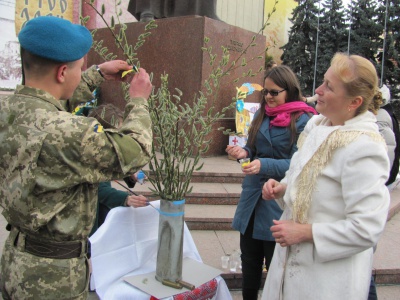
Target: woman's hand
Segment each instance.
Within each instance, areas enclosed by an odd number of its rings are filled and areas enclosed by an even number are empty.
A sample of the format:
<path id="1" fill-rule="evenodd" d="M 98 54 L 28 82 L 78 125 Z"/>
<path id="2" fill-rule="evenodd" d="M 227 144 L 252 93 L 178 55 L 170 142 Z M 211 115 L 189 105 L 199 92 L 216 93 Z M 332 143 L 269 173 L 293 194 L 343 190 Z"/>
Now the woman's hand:
<path id="1" fill-rule="evenodd" d="M 126 202 L 126 206 L 131 206 L 136 208 L 138 207 L 142 207 L 147 206 L 147 198 L 142 195 L 137 196 L 135 195 L 130 195 L 129 197 L 128 195 Z"/>
<path id="2" fill-rule="evenodd" d="M 235 158 L 235 159 L 239 159 L 246 158 L 248 154 L 247 155 L 247 151 L 242 148 L 243 147 L 237 146 L 228 145 L 225 151 L 231 156 Z"/>
<path id="3" fill-rule="evenodd" d="M 254 175 L 259 173 L 261 168 L 261 164 L 260 160 L 257 159 L 242 167 L 242 171 L 247 175 Z"/>
<path id="4" fill-rule="evenodd" d="M 278 220 L 273 220 L 274 225 L 270 228 L 272 235 L 275 239 L 275 241 L 281 245 L 281 247 L 285 247 L 296 244 L 304 242 L 313 242 L 312 231 L 312 224 L 303 224 L 297 223 L 291 220 L 284 220 L 276 221 Z"/>
<path id="5" fill-rule="evenodd" d="M 269 179 L 264 185 L 262 191 L 262 197 L 264 200 L 268 200 L 282 198 L 285 193 L 286 189 L 286 184 L 283 184 L 273 179 Z"/>

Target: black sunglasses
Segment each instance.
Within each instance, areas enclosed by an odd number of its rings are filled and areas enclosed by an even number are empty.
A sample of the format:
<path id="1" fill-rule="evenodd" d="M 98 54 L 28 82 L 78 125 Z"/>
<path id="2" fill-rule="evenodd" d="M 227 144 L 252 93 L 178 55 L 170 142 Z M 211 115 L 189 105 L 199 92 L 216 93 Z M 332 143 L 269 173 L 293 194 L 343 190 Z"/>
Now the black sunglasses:
<path id="1" fill-rule="evenodd" d="M 287 89 L 283 89 L 279 91 L 273 90 L 269 90 L 264 88 L 264 89 L 261 90 L 261 94 L 264 96 L 267 96 L 268 94 L 269 93 L 272 97 L 273 95 L 273 97 L 278 95 L 280 93 L 286 90 Z"/>

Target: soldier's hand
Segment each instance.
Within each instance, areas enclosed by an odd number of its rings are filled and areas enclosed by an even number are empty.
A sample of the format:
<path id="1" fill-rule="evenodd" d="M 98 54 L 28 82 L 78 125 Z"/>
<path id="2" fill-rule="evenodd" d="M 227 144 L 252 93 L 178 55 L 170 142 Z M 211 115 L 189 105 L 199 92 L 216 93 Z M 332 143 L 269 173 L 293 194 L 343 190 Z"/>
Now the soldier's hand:
<path id="1" fill-rule="evenodd" d="M 101 73 L 106 80 L 117 80 L 122 81 L 125 79 L 121 77 L 122 72 L 129 70 L 133 69 L 132 68 L 129 64 L 122 60 L 111 60 L 113 61 L 108 61 L 99 65 L 98 66 L 100 70 Z"/>
<path id="2" fill-rule="evenodd" d="M 150 95 L 153 87 L 152 86 L 149 75 L 146 71 L 145 69 L 140 68 L 138 73 L 134 75 L 130 84 L 129 93 L 132 98 L 137 97 L 141 97 L 147 99 Z"/>

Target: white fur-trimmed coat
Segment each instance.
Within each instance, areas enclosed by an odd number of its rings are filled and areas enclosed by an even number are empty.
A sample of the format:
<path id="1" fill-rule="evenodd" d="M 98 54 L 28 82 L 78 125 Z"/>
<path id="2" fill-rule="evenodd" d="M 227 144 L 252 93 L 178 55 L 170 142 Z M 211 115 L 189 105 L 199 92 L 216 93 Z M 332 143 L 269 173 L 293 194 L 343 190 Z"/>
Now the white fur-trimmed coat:
<path id="1" fill-rule="evenodd" d="M 311 204 L 308 211 L 308 223 L 312 224 L 313 243 L 302 243 L 284 248 L 277 244 L 265 285 L 262 299 L 267 300 L 283 299 L 287 300 L 340 299 L 365 300 L 368 294 L 371 275 L 373 251 L 372 247 L 376 244 L 385 226 L 390 199 L 389 193 L 385 185 L 389 171 L 389 163 L 384 142 L 375 140 L 369 134 L 363 134 L 347 146 L 334 150 L 332 156 L 315 181 Z M 330 133 L 336 130 L 361 130 L 375 135 L 378 131 L 375 117 L 371 112 L 366 112 L 348 121 L 342 126 L 329 126 L 331 122 L 321 115 L 315 116 L 308 122 L 304 131 L 304 142 L 292 159 L 289 169 L 283 181 L 288 185 L 284 198 L 276 200 L 284 211 L 281 219 L 292 219 L 291 205 L 297 194 L 297 180 L 299 175 Z"/>

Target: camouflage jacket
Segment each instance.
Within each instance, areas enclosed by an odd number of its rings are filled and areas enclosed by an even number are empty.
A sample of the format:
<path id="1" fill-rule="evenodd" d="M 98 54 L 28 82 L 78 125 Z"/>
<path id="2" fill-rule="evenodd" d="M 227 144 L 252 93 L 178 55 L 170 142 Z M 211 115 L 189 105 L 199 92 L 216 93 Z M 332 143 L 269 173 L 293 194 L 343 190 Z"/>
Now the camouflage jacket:
<path id="1" fill-rule="evenodd" d="M 3 214 L 8 222 L 25 232 L 58 241 L 67 241 L 85 239 L 91 230 L 96 213 L 97 201 L 97 183 L 123 177 L 127 174 L 135 172 L 148 163 L 151 153 L 152 135 L 150 118 L 145 99 L 135 98 L 128 100 L 125 110 L 125 118 L 121 128 L 104 130 L 96 119 L 73 115 L 65 110 L 59 101 L 45 91 L 25 86 L 18 86 L 14 94 L 0 99 L 0 204 L 3 208 Z M 91 67 L 82 76 L 87 86 L 101 83 L 103 78 Z"/>

